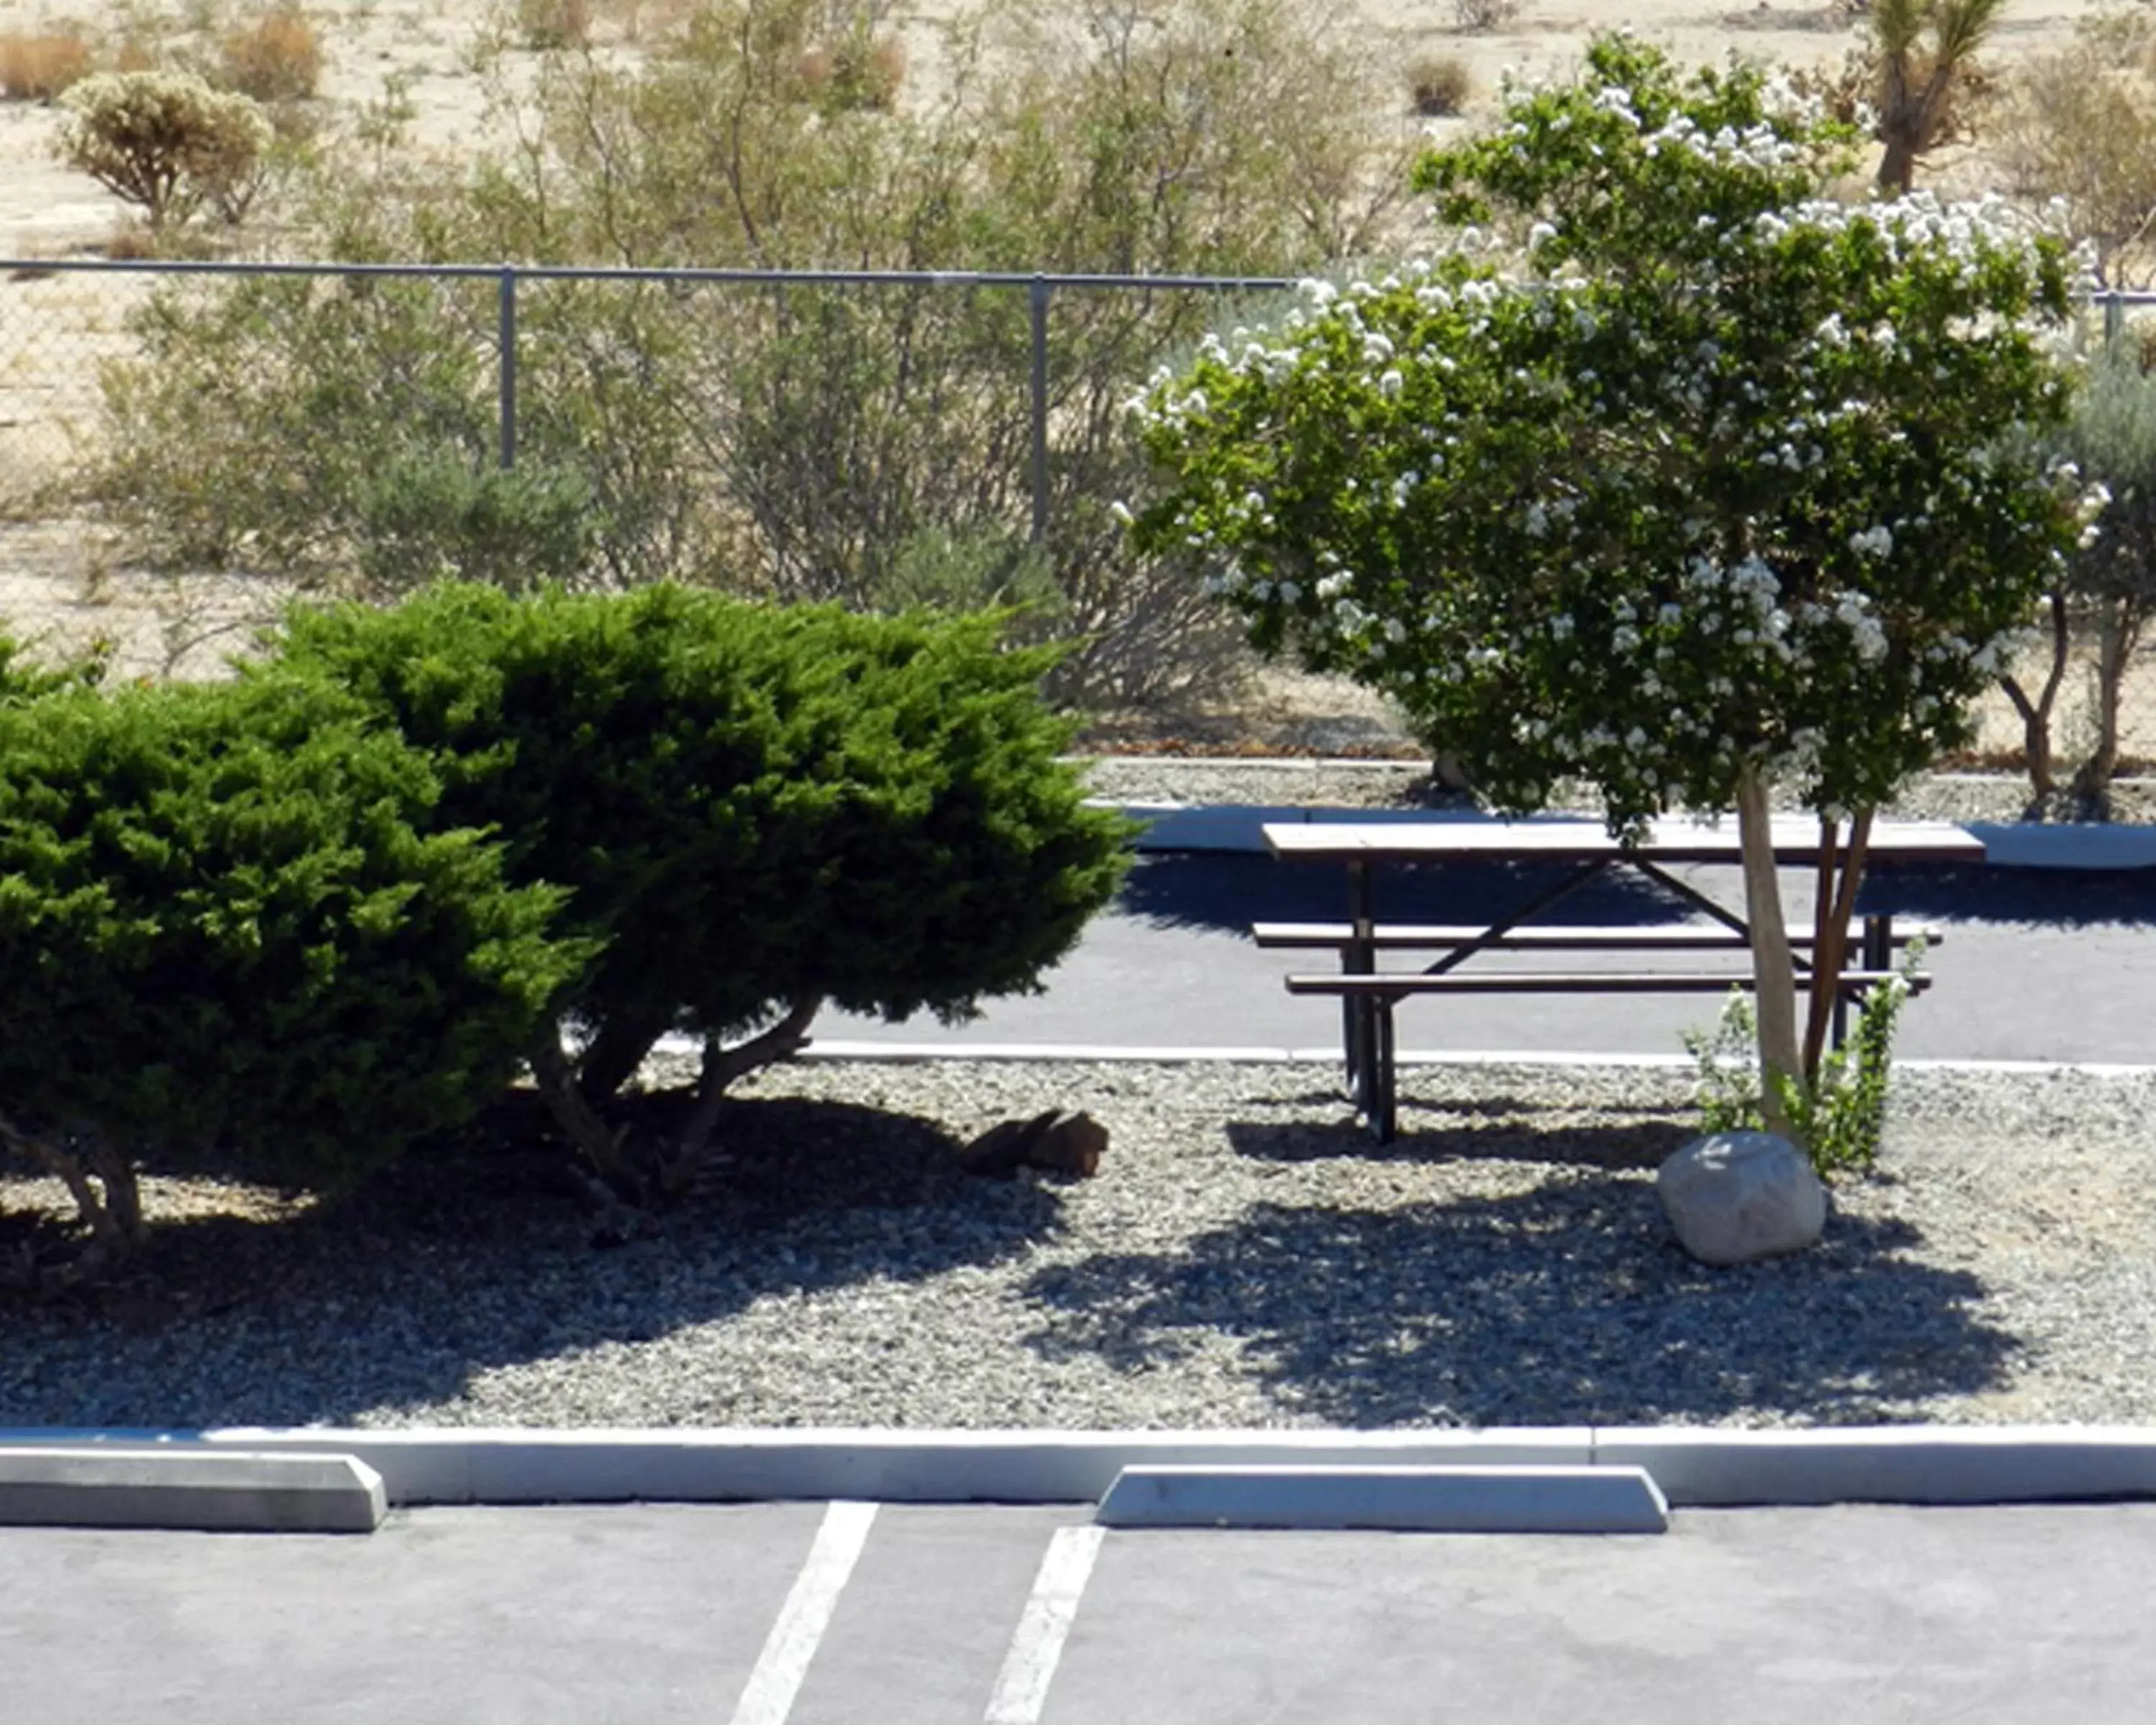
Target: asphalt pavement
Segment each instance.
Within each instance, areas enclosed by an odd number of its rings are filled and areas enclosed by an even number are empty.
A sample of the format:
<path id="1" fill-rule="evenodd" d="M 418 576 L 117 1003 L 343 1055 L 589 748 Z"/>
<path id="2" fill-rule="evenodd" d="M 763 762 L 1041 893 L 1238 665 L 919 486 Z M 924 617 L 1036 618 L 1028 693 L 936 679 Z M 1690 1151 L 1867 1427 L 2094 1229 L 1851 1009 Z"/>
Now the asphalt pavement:
<path id="1" fill-rule="evenodd" d="M 981 1047 L 985 1045 L 1316 1050 L 1337 1046 L 1339 1009 L 1324 999 L 1288 996 L 1282 983 L 1291 970 L 1330 968 L 1327 955 L 1259 950 L 1247 937 L 1254 921 L 1342 919 L 1346 891 L 1340 874 L 1234 852 L 1142 855 L 1114 906 L 1094 919 L 1076 949 L 1047 976 L 1045 993 L 990 1002 L 979 1020 L 952 1029 L 924 1014 L 899 1024 L 834 1013 L 818 1021 L 819 1040 Z M 1922 961 L 1935 983 L 1906 1008 L 1896 1046 L 1907 1058 L 2156 1065 L 2156 870 L 1986 867 L 1879 870 L 1866 884 L 1860 906 L 1937 925 L 1943 939 Z M 1678 1055 L 1685 1028 L 1712 1024 L 1717 1006 L 1703 996 L 1496 996 L 1412 1000 L 1399 1009 L 1404 1051 Z M 1515 905 L 1550 878 L 1530 870 L 1456 865 L 1381 875 L 1377 911 L 1387 920 L 1470 922 Z M 1562 902 L 1557 918 L 1593 924 L 1664 921 L 1688 915 L 1680 901 L 1643 880 L 1613 876 Z M 1674 870 L 1733 910 L 1743 904 L 1734 870 L 1705 867 Z M 1789 870 L 1782 885 L 1793 927 L 1809 926 L 1812 881 L 1804 871 Z M 1635 956 L 1587 960 L 1567 954 L 1562 968 L 1637 965 Z"/>
<path id="2" fill-rule="evenodd" d="M 363 1722 L 430 1725 L 1265 1725 L 1265 1722 L 1659 1725 L 1905 1725 L 1927 1720 L 2140 1722 L 2156 1693 L 2156 1642 L 2146 1632 L 2146 1602 L 2156 1585 L 2156 1505 L 1928 1510 L 1881 1506 L 1678 1512 L 1661 1536 L 1523 1536 L 1101 1531 L 1082 1509 L 793 1504 L 402 1511 L 368 1538 L 0 1530 L 0 1716 L 29 1725 L 237 1725 Z"/>

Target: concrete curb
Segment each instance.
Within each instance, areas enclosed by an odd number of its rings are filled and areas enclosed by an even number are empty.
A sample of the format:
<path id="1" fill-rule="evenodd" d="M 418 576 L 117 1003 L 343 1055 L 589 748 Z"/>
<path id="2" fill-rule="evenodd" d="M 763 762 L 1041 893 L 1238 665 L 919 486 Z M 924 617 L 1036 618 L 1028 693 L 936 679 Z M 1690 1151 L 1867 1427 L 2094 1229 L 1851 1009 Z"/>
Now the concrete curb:
<path id="1" fill-rule="evenodd" d="M 148 1529 L 276 1532 L 369 1532 L 377 1527 L 387 1509 L 384 1481 L 348 1454 L 276 1452 L 233 1446 L 79 1445 L 70 1442 L 23 1445 L 0 1443 L 0 1527 L 50 1525 Z"/>
<path id="2" fill-rule="evenodd" d="M 1129 1467 L 1641 1468 L 1674 1506 L 1694 1507 L 1850 1502 L 1955 1504 L 2156 1499 L 2156 1428 L 1907 1426 L 1758 1431 L 1683 1427 L 1517 1428 L 1473 1430 L 1143 1432 L 798 1430 L 615 1430 L 240 1429 L 169 1434 L 39 1429 L 0 1430 L 0 1450 L 156 1451 L 162 1457 L 234 1454 L 349 1457 L 379 1475 L 390 1505 L 862 1499 L 899 1502 L 1095 1503 Z"/>
<path id="3" fill-rule="evenodd" d="M 2134 1428 L 2010 1428 L 1967 1430 L 1913 1427 L 1861 1430 L 1809 1430 L 1728 1434 L 1667 1429 L 1629 1433 L 1614 1429 L 1597 1435 L 1597 1464 L 1647 1468 L 1672 1504 L 1706 1507 L 1790 1506 L 1862 1502 L 1943 1505 L 2156 1498 L 2156 1431 Z"/>
<path id="4" fill-rule="evenodd" d="M 1362 809 L 1294 805 L 1142 803 L 1111 805 L 1144 826 L 1135 843 L 1140 851 L 1264 853 L 1261 828 L 1268 824 L 1485 822 L 1492 818 L 1475 810 Z M 1958 824 L 1985 844 L 1987 865 L 2005 867 L 2108 870 L 2156 867 L 2156 826 L 2082 823 L 1964 823 Z"/>
<path id="5" fill-rule="evenodd" d="M 1427 1468 L 1281 1466 L 1223 1467 L 1147 1466 L 1122 1470 L 1101 1502 L 1096 1521 L 1116 1528 L 1362 1529 L 1481 1533 L 1660 1533 L 1667 1529 L 1667 1504 L 1646 1472 L 1636 1467 L 1471 1466 Z"/>

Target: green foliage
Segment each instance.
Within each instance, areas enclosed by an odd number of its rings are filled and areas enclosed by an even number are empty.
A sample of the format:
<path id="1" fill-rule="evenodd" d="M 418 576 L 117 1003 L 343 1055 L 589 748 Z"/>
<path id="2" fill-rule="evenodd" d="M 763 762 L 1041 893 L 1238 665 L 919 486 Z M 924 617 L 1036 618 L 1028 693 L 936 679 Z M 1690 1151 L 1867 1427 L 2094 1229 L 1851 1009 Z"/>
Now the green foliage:
<path id="1" fill-rule="evenodd" d="M 1893 1034 L 1920 957 L 1922 942 L 1912 942 L 1895 981 L 1868 989 L 1857 1011 L 1847 1044 L 1826 1055 L 1817 1077 L 1809 1083 L 1778 1071 L 1766 1074 L 1816 1172 L 1824 1178 L 1871 1171 L 1879 1152 L 1889 1082 Z M 1694 1095 L 1704 1132 L 1764 1129 L 1756 1017 L 1750 999 L 1742 990 L 1732 990 L 1714 1032 L 1686 1031 L 1682 1040 L 1698 1068 Z"/>
<path id="2" fill-rule="evenodd" d="M 1067 622 L 1068 602 L 1056 581 L 1050 559 L 1043 549 L 1014 536 L 962 535 L 929 527 L 908 540 L 892 559 L 883 581 L 867 595 L 870 608 L 886 614 L 918 608 L 951 614 L 1003 610 L 1011 614 L 1014 626 L 1036 638 L 1054 631 Z"/>
<path id="3" fill-rule="evenodd" d="M 141 210 L 153 232 L 190 216 L 208 200 L 229 209 L 244 207 L 259 165 L 275 141 L 274 128 L 259 104 L 243 94 L 218 90 L 191 74 L 146 71 L 96 74 L 72 85 L 59 100 L 65 114 L 55 145 L 60 158 Z"/>
<path id="4" fill-rule="evenodd" d="M 579 473 L 547 469 L 533 461 L 511 470 L 473 463 L 459 451 L 412 451 L 396 457 L 384 469 L 364 477 L 357 500 L 359 574 L 367 593 L 389 597 L 445 578 L 470 579 L 516 592 L 552 582 L 571 584 L 583 578 L 593 562 L 601 526 L 588 483 Z"/>
<path id="5" fill-rule="evenodd" d="M 1652 49 L 1605 39 L 1578 87 L 1513 96 L 1494 136 L 1425 159 L 1419 176 L 1450 220 L 1516 223 L 1549 288 L 1524 289 L 1462 251 L 1375 282 L 1320 290 L 1281 328 L 1212 343 L 1184 372 L 1156 380 L 1141 411 L 1161 481 L 1137 525 L 1142 545 L 1200 557 L 1262 647 L 1289 647 L 1390 693 L 1501 807 L 1538 808 L 1566 775 L 1598 783 L 1615 828 L 1676 805 L 1727 809 L 1747 769 L 1788 776 L 1815 809 L 1871 807 L 1964 736 L 1965 713 L 2072 540 L 2071 507 L 2010 434 L 2060 417 L 2068 394 L 2030 325 L 2066 309 L 2060 252 L 1925 203 L 1864 208 L 1805 202 L 1837 158 L 1838 135 L 1774 111 L 1756 74 L 1681 80 Z"/>
<path id="6" fill-rule="evenodd" d="M 56 666 L 35 662 L 27 656 L 23 643 L 4 633 L 0 633 L 0 706 L 19 706 L 48 695 L 71 689 L 95 687 L 104 680 L 110 653 L 99 647 L 70 662 Z"/>
<path id="7" fill-rule="evenodd" d="M 1036 693 L 1051 654 L 1002 650 L 994 618 L 862 617 L 830 609 L 776 609 L 661 584 L 624 597 L 542 592 L 523 599 L 462 583 L 429 590 L 389 612 L 350 605 L 294 614 L 275 652 L 278 672 L 330 680 L 390 719 L 439 765 L 447 786 L 437 819 L 502 834 L 512 879 L 568 889 L 570 924 L 601 949 L 562 1002 L 567 1012 L 609 1042 L 604 1075 L 584 1074 L 594 1101 L 604 1099 L 667 1029 L 731 1036 L 804 1000 L 900 1017 L 924 1008 L 961 1018 L 983 997 L 1034 988 L 1112 891 L 1121 870 L 1119 819 L 1083 806 L 1075 772 L 1055 759 L 1067 733 Z"/>
<path id="8" fill-rule="evenodd" d="M 2124 678 L 2156 604 L 2156 378 L 2145 371 L 2138 354 L 2107 352 L 2090 369 L 2068 423 L 2050 446 L 2071 463 L 2102 503 L 2064 572 L 2061 592 L 2096 637 L 2095 693 L 2097 732 L 2094 747 L 2076 773 L 2071 792 L 2084 807 L 2104 814 L 2119 754 Z"/>
<path id="9" fill-rule="evenodd" d="M 415 187 L 364 174 L 334 150 L 293 221 L 331 257 L 695 266 L 1277 274 L 1317 268 L 1369 246 L 1404 203 L 1405 138 L 1364 126 L 1395 75 L 1313 0 L 1175 0 L 1162 7 L 1003 8 L 953 31 L 936 97 L 886 114 L 834 95 L 845 80 L 815 74 L 830 21 L 812 0 L 708 0 L 637 64 L 569 53 L 545 58 L 516 116 L 531 147 L 478 161 L 464 177 Z M 876 606 L 923 534 L 999 543 L 1030 524 L 1032 332 L 1025 290 L 938 285 L 785 288 L 547 280 L 520 290 L 520 459 L 581 480 L 593 501 L 591 579 L 620 586 L 673 578 L 788 598 Z M 491 446 L 496 305 L 490 285 L 277 282 L 167 293 L 142 319 L 143 360 L 107 374 L 110 459 L 95 486 L 142 557 L 163 567 L 256 568 L 334 589 L 375 562 L 378 477 L 408 442 L 480 468 Z M 1175 695 L 1239 668 L 1232 629 L 1158 560 L 1137 557 L 1102 506 L 1138 476 L 1122 413 L 1130 379 L 1194 340 L 1219 309 L 1204 295 L 1068 291 L 1050 301 L 1048 558 L 1077 648 L 1055 673 L 1061 691 L 1101 703 Z M 470 569 L 453 547 L 429 556 L 400 531 L 393 562 Z"/>
<path id="10" fill-rule="evenodd" d="M 1212 339 L 1184 369 L 1156 376 L 1138 409 L 1158 479 L 1134 526 L 1142 548 L 1198 563 L 1265 650 L 1289 649 L 1386 692 L 1500 809 L 1535 810 L 1568 778 L 1598 787 L 1612 831 L 1632 831 L 1671 808 L 1740 811 L 1764 1060 L 1781 1073 L 1804 1070 L 1768 833 L 1768 784 L 1779 780 L 1825 820 L 1863 814 L 1968 735 L 1969 715 L 2074 543 L 2076 503 L 2029 436 L 2061 420 L 2071 394 L 2041 336 L 2068 309 L 2064 253 L 1989 207 L 1945 209 L 1928 198 L 1857 206 L 1818 195 L 1846 160 L 1847 128 L 1784 105 L 1757 69 L 1681 75 L 1661 54 L 1625 38 L 1602 38 L 1573 86 L 1509 92 L 1500 128 L 1418 165 L 1455 245 L 1377 280 L 1317 285 L 1277 328 Z"/>
<path id="11" fill-rule="evenodd" d="M 393 1156 L 413 1135 L 463 1117 L 509 1080 L 548 1003 L 583 957 L 550 932 L 558 894 L 543 885 L 505 885 L 498 846 L 440 819 L 440 783 L 423 759 L 327 691 L 260 678 L 244 684 L 51 690 L 0 711 L 0 1114 L 52 1147 L 90 1140 L 131 1159 L 159 1156 L 215 1171 L 299 1184 L 335 1184 Z"/>

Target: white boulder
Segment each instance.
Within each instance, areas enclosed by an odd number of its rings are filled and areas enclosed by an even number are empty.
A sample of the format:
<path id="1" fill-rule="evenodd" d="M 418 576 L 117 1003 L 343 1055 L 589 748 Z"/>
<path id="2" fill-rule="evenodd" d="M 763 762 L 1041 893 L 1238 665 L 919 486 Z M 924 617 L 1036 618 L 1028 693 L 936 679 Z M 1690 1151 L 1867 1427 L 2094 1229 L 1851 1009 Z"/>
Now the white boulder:
<path id="1" fill-rule="evenodd" d="M 1700 1137 L 1678 1150 L 1663 1163 L 1657 1175 L 1657 1193 L 1681 1245 L 1694 1257 L 1712 1266 L 1739 1264 L 1804 1250 L 1819 1241 L 1827 1214 L 1827 1194 L 1804 1153 L 1784 1137 L 1760 1132 L 1727 1132 Z"/>

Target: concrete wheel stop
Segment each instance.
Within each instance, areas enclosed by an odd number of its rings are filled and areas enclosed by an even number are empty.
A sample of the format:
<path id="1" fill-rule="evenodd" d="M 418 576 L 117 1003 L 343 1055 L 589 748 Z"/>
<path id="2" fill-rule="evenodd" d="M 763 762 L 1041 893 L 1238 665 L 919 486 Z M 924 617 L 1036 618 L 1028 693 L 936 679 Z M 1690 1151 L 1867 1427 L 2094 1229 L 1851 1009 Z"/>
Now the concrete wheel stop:
<path id="1" fill-rule="evenodd" d="M 1240 1528 L 1511 1533 L 1659 1533 L 1668 1528 L 1668 1505 L 1651 1476 L 1640 1466 L 1443 1466 L 1141 1465 L 1124 1468 L 1100 1502 L 1096 1520 L 1114 1528 Z"/>
<path id="2" fill-rule="evenodd" d="M 0 1445 L 0 1525 L 237 1532 L 370 1532 L 380 1524 L 387 1510 L 383 1480 L 375 1471 L 352 1455 L 281 1454 L 167 1446 L 21 1447 Z"/>

